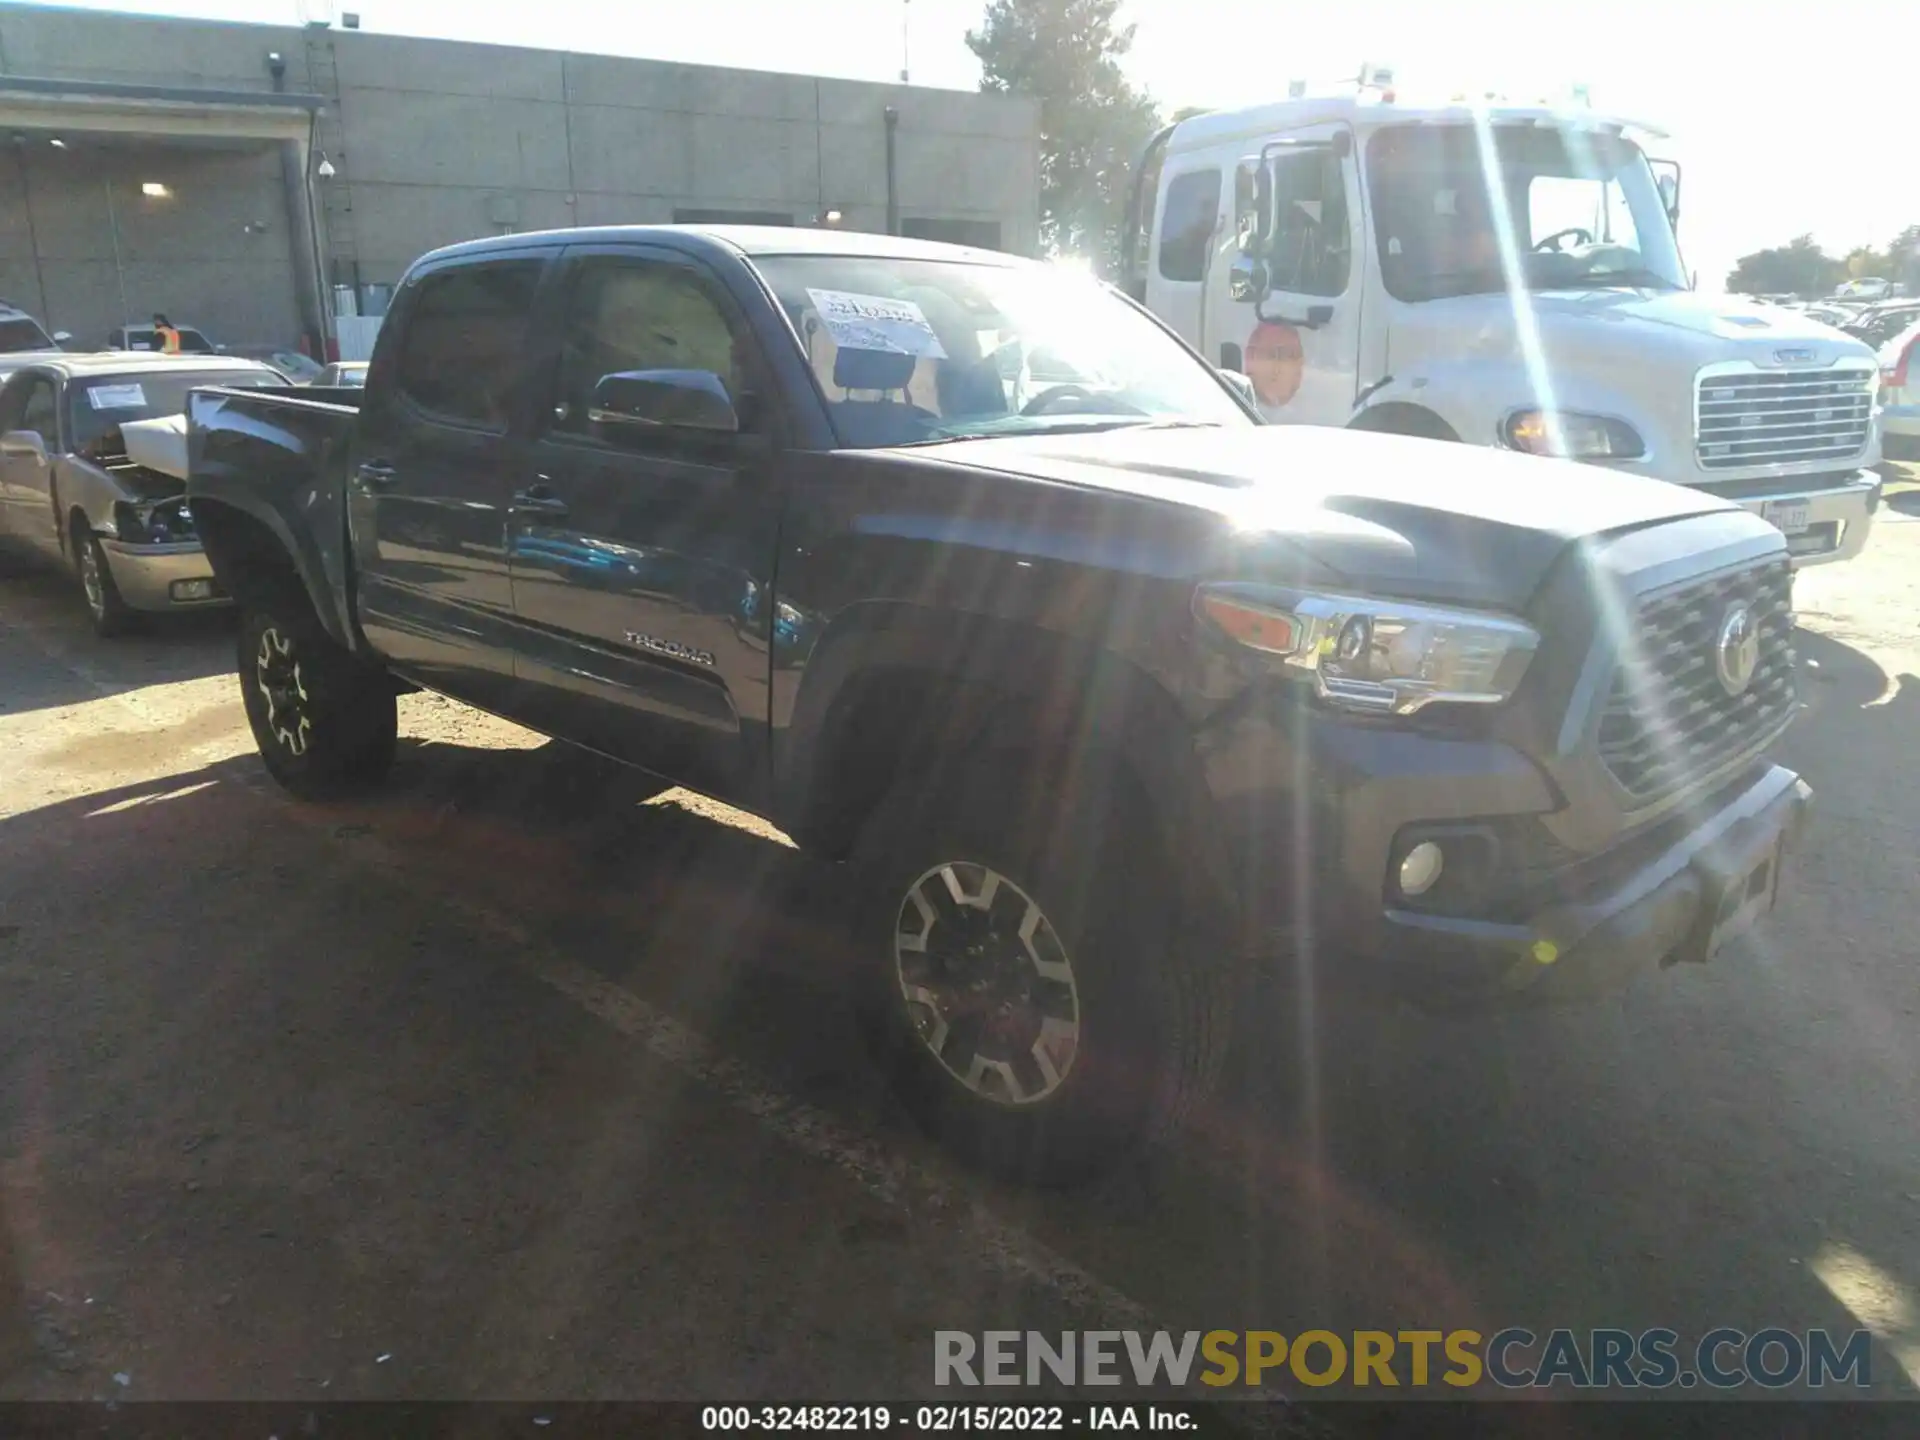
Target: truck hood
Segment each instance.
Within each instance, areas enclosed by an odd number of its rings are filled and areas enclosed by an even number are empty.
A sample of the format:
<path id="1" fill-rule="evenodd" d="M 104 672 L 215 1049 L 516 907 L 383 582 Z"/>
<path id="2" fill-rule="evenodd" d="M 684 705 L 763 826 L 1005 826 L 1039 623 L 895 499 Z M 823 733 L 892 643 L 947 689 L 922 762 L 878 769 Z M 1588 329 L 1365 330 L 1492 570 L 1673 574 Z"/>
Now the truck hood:
<path id="1" fill-rule="evenodd" d="M 1676 371 L 1685 383 L 1673 388 L 1691 406 L 1691 374 L 1701 366 L 1715 361 L 1746 360 L 1765 368 L 1825 368 L 1845 359 L 1871 364 L 1874 355 L 1862 342 L 1797 312 L 1693 292 L 1608 289 L 1527 293 L 1540 345 L 1557 388 L 1568 378 L 1604 375 L 1616 384 L 1624 363 L 1630 375 Z M 1390 363 L 1396 374 L 1439 356 L 1526 363 L 1511 297 L 1503 294 L 1462 296 L 1403 308 L 1390 344 Z"/>
<path id="2" fill-rule="evenodd" d="M 1703 492 L 1569 462 L 1398 436 L 1289 425 L 1285 427 L 1124 429 L 1083 435 L 1003 437 L 958 442 L 901 454 L 1212 512 L 1221 519 L 1215 553 L 1191 558 L 1195 568 L 1252 580 L 1307 574 L 1395 596 L 1521 609 L 1566 547 L 1581 540 L 1734 507 Z"/>

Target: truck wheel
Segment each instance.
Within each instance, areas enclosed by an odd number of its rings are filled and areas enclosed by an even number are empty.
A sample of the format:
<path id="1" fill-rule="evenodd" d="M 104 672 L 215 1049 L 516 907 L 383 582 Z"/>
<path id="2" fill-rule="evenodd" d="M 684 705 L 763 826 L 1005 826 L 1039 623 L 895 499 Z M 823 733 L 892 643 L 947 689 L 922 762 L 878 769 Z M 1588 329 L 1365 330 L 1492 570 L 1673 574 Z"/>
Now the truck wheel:
<path id="1" fill-rule="evenodd" d="M 116 586 L 106 557 L 97 537 L 76 520 L 73 535 L 75 563 L 93 630 L 101 638 L 114 638 L 124 635 L 134 627 L 136 616 L 125 604 Z"/>
<path id="2" fill-rule="evenodd" d="M 246 609 L 239 629 L 238 664 L 244 705 L 256 743 L 269 773 L 288 791 L 304 799 L 327 799 L 369 786 L 382 779 L 393 761 L 397 732 L 397 705 L 392 683 L 386 673 L 355 658 L 326 635 L 307 606 L 289 597 Z"/>
<path id="3" fill-rule="evenodd" d="M 854 855 L 859 884 L 857 1008 L 877 1059 L 897 1094 L 924 1128 L 970 1161 L 1006 1176 L 1050 1185 L 1087 1178 L 1174 1129 L 1218 1077 L 1225 965 L 1201 934 L 1182 930 L 1170 870 L 1143 804 L 1130 801 L 1125 784 L 1102 783 L 1087 804 L 1062 803 L 1043 778 L 1024 784 L 1005 767 L 982 766 L 932 795 L 910 782 L 889 797 L 865 828 Z"/>

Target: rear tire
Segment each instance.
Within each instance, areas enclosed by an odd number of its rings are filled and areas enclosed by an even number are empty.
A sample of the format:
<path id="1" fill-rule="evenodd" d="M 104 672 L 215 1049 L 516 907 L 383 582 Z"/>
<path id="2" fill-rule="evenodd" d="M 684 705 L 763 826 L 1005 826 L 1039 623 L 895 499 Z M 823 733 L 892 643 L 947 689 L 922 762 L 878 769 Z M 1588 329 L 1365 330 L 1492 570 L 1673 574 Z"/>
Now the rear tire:
<path id="1" fill-rule="evenodd" d="M 98 638 L 111 639 L 125 635 L 135 627 L 137 616 L 124 602 L 114 581 L 108 560 L 97 536 L 76 517 L 72 534 L 75 567 L 93 630 Z"/>
<path id="2" fill-rule="evenodd" d="M 1176 1129 L 1219 1077 L 1226 964 L 1204 929 L 1181 924 L 1175 879 L 1144 804 L 1122 778 L 1108 774 L 1083 797 L 1060 799 L 1057 773 L 1050 781 L 1014 759 L 976 764 L 944 786 L 905 783 L 886 799 L 864 829 L 853 858 L 860 877 L 856 1006 L 878 1063 L 905 1106 L 928 1133 L 975 1165 L 1021 1181 L 1059 1185 L 1089 1178 Z"/>
<path id="3" fill-rule="evenodd" d="M 327 635 L 303 598 L 280 594 L 247 605 L 238 631 L 238 663 L 244 707 L 265 767 L 277 782 L 300 799 L 323 800 L 371 787 L 384 777 L 393 762 L 397 735 L 397 699 L 389 675 L 353 656 Z"/>

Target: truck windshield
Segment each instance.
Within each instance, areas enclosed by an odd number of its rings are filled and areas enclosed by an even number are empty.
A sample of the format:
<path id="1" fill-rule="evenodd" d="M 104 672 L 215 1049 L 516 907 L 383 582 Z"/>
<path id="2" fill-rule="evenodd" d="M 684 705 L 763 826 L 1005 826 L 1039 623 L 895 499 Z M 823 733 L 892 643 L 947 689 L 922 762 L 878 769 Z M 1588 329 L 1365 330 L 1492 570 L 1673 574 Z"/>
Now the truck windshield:
<path id="1" fill-rule="evenodd" d="M 1674 290 L 1686 288 L 1682 263 L 1661 195 L 1645 155 L 1629 140 L 1607 133 L 1523 124 L 1491 124 L 1485 165 L 1481 139 L 1473 123 L 1398 125 L 1379 130 L 1367 145 L 1368 181 L 1383 281 L 1391 294 L 1406 302 L 1508 290 L 1510 262 L 1515 284 L 1533 291 L 1622 287 Z"/>
<path id="2" fill-rule="evenodd" d="M 0 320 L 0 353 L 11 353 L 55 349 L 54 342 L 36 322 L 29 318 L 20 317 Z"/>
<path id="3" fill-rule="evenodd" d="M 1092 279 L 1042 269 L 889 257 L 769 256 L 755 262 L 786 312 L 823 389 L 840 441 L 855 448 L 1172 423 L 1231 426 L 1256 424 L 1217 377 L 1157 324 Z"/>
<path id="4" fill-rule="evenodd" d="M 94 460 L 112 459 L 125 453 L 120 428 L 123 423 L 185 414 L 188 392 L 198 387 L 223 386 L 243 388 L 278 387 L 287 383 L 278 373 L 264 367 L 255 370 L 202 373 L 169 371 L 165 373 L 137 372 L 122 375 L 90 376 L 69 386 L 73 451 Z"/>

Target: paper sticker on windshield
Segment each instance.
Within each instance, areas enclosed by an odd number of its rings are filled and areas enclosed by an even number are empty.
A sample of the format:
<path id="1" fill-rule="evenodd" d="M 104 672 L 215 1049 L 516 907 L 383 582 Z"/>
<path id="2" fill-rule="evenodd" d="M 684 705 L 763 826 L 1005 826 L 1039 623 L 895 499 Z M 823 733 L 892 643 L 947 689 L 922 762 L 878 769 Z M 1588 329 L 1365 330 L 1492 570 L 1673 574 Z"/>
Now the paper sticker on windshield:
<path id="1" fill-rule="evenodd" d="M 943 360 L 947 355 L 920 307 L 911 301 L 853 293 L 809 288 L 808 295 L 837 347 L 886 352 Z"/>
<path id="2" fill-rule="evenodd" d="M 142 385 L 138 383 L 92 386 L 87 392 L 90 405 L 96 411 L 145 407 L 147 402 Z"/>

